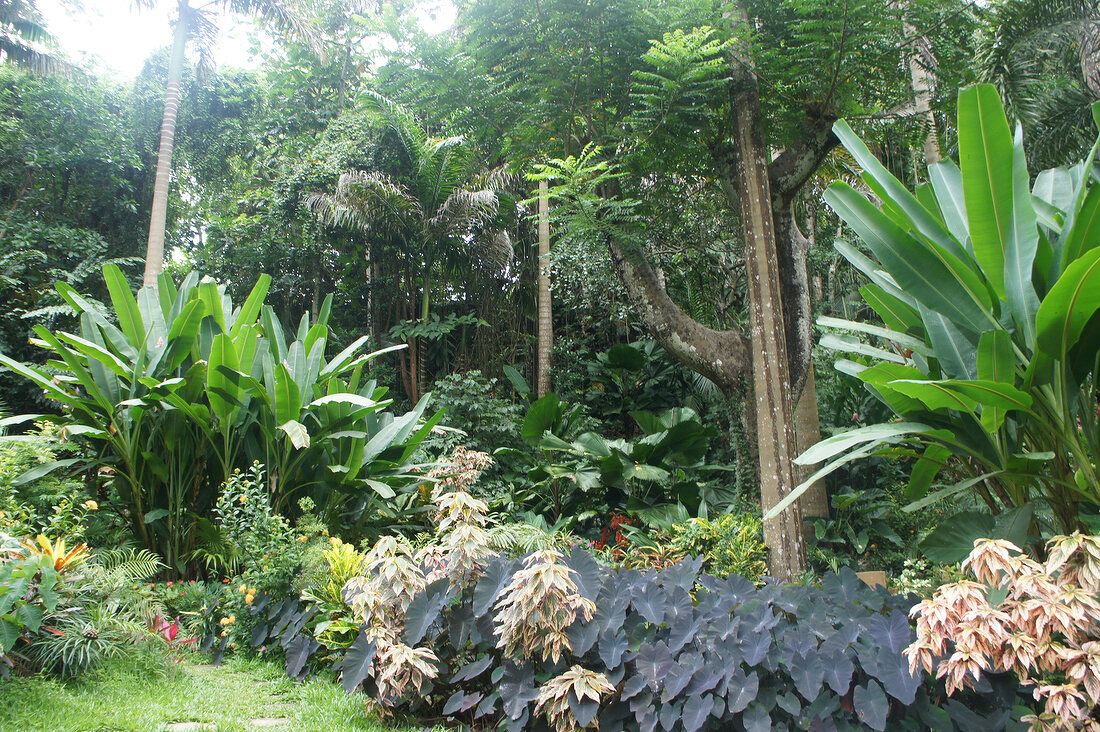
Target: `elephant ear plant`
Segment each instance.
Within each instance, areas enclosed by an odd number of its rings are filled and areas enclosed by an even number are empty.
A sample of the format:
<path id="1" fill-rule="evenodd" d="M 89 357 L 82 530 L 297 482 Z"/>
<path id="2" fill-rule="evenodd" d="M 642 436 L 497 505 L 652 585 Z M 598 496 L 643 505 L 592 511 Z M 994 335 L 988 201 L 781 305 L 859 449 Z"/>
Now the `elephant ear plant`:
<path id="1" fill-rule="evenodd" d="M 65 436 L 88 444 L 92 464 L 111 475 L 138 542 L 162 556 L 169 567 L 182 573 L 192 558 L 201 523 L 210 517 L 219 486 L 237 469 L 259 461 L 269 468 L 272 502 L 280 508 L 292 494 L 308 493 L 330 520 L 360 519 L 368 508 L 416 479 L 406 472 L 411 455 L 439 415 L 425 422 L 426 396 L 411 413 L 396 418 L 386 411 L 385 390 L 362 378 L 363 365 L 376 354 L 360 353 L 367 339 L 358 339 L 330 361 L 326 360 L 328 301 L 317 324 L 303 316 L 296 338 L 288 343 L 283 325 L 264 304 L 270 278 L 263 274 L 243 304 L 235 306 L 224 287 L 193 272 L 177 287 L 169 275 L 161 275 L 156 289 L 143 288 L 136 297 L 117 266 L 103 268 L 115 317 L 60 282 L 57 291 L 79 315 L 80 334 L 35 329 L 36 343 L 52 352 L 45 368 L 28 366 L 0 354 L 0 363 L 34 382 L 61 407 Z M 25 480 L 79 461 L 67 459 L 33 471 Z"/>
<path id="2" fill-rule="evenodd" d="M 850 334 L 829 333 L 821 345 L 858 356 L 836 362 L 838 369 L 861 380 L 896 416 L 896 421 L 849 431 L 820 442 L 798 459 L 804 464 L 829 461 L 811 480 L 868 454 L 890 450 L 918 457 L 908 487 L 911 511 L 965 491 L 973 491 L 992 513 L 960 513 L 937 531 L 938 559 L 955 562 L 967 556 L 974 538 L 998 533 L 1022 543 L 1034 518 L 1033 528 L 1071 532 L 1100 506 L 1096 387 L 1100 329 L 1100 188 L 1094 163 L 1097 148 L 1079 165 L 1043 171 L 1030 181 L 1020 127 L 1013 135 L 995 87 L 980 84 L 960 92 L 958 106 L 959 167 L 949 161 L 929 166 L 929 181 L 912 193 L 892 176 L 842 120 L 833 129 L 864 171 L 862 178 L 875 197 L 870 199 L 842 181 L 831 184 L 825 200 L 859 237 L 872 256 L 845 241 L 835 247 L 870 280 L 859 292 L 884 325 L 822 318 L 820 325 Z M 778 511 L 802 492 L 798 489 L 773 510 Z M 931 489 L 937 475 L 949 485 Z M 1092 111 L 1100 120 L 1100 103 Z"/>

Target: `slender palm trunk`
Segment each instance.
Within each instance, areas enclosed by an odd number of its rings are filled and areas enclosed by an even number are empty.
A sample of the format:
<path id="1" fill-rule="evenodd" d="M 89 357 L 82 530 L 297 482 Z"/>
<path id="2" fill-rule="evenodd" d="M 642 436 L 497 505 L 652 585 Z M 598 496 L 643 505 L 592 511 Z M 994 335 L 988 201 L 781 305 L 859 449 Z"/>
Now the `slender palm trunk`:
<path id="1" fill-rule="evenodd" d="M 155 287 L 156 281 L 163 269 L 166 217 L 174 139 L 180 93 L 180 87 L 185 47 L 188 35 L 189 9 L 185 1 L 180 1 L 172 54 L 169 66 L 159 148 L 143 281 L 143 287 Z"/>
<path id="2" fill-rule="evenodd" d="M 784 498 L 795 486 L 792 468 L 795 446 L 781 286 L 766 151 L 763 139 L 758 88 L 752 65 L 751 49 L 745 47 L 736 66 L 730 97 L 739 170 L 741 211 L 750 306 L 750 323 L 757 440 L 761 487 L 762 508 L 766 512 Z M 765 541 L 769 550 L 769 573 L 787 581 L 795 579 L 806 567 L 801 505 L 797 502 L 764 524 Z M 738 15 L 747 28 L 747 14 L 742 0 L 737 7 Z"/>
<path id="3" fill-rule="evenodd" d="M 539 186 L 538 251 L 538 330 L 537 353 L 537 394 L 540 399 L 550 391 L 550 376 L 552 341 L 552 311 L 550 277 L 550 239 L 548 189 L 548 181 L 540 181 Z"/>

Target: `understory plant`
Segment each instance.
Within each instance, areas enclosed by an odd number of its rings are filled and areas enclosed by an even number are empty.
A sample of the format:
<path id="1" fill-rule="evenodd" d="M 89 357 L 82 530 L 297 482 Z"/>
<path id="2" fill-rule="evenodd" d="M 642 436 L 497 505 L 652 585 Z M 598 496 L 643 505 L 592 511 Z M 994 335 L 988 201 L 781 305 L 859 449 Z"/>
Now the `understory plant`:
<path id="1" fill-rule="evenodd" d="M 940 691 L 910 671 L 902 652 L 915 639 L 907 617 L 910 601 L 864 585 L 850 570 L 826 575 L 820 587 L 765 584 L 760 587 L 738 575 L 720 578 L 700 573 L 702 559 L 679 562 L 661 571 L 614 570 L 600 565 L 586 550 L 539 549 L 517 560 L 490 547 L 488 506 L 456 484 L 434 496 L 437 527 L 434 539 L 417 547 L 401 536 L 382 537 L 363 557 L 360 575 L 347 582 L 342 594 L 359 629 L 351 645 L 333 650 L 314 629 L 331 618 L 308 598 L 257 598 L 252 610 L 258 622 L 251 641 L 255 647 L 279 644 L 286 650 L 288 674 L 295 677 L 335 661 L 347 691 L 364 690 L 379 707 L 459 724 L 524 729 L 548 725 L 558 729 L 701 730 L 733 727 L 763 731 L 782 727 L 902 729 L 951 728 L 955 723 L 1002 730 L 1011 722 L 1016 683 L 1010 676 L 994 677 L 984 691 L 969 691 L 965 704 L 938 705 Z"/>
<path id="2" fill-rule="evenodd" d="M 1046 564 L 1036 562 L 1006 540 L 979 540 L 961 567 L 971 578 L 941 586 L 930 599 L 925 600 L 910 611 L 917 620 L 917 640 L 904 651 L 914 672 L 921 668 L 945 680 L 947 694 L 976 685 L 990 672 L 1012 672 L 1043 706 L 1041 713 L 1023 718 L 1039 730 L 1100 729 L 1094 713 L 1100 698 L 1100 538 L 1077 533 L 1055 537 L 1048 542 Z"/>
<path id="3" fill-rule="evenodd" d="M 59 420 L 68 439 L 87 444 L 91 465 L 110 477 L 139 544 L 162 555 L 171 572 L 184 572 L 203 522 L 210 518 L 219 487 L 236 470 L 258 460 L 267 467 L 268 489 L 274 509 L 291 513 L 298 497 L 311 496 L 325 521 L 358 528 L 399 512 L 415 498 L 415 491 L 402 490 L 419 480 L 409 472 L 413 453 L 437 417 L 425 420 L 426 397 L 410 412 L 396 417 L 387 410 L 386 390 L 361 377 L 365 363 L 378 354 L 362 353 L 367 337 L 357 339 L 330 360 L 326 357 L 331 298 L 324 303 L 315 322 L 306 313 L 292 336 L 264 301 L 271 278 L 263 274 L 245 301 L 235 306 L 224 286 L 191 272 L 178 286 L 167 273 L 135 297 L 119 268 L 108 264 L 103 271 L 112 306 L 112 313 L 60 282 L 57 292 L 79 316 L 79 333 L 53 332 L 36 325 L 36 343 L 51 352 L 47 368 L 28 366 L 0 354 L 0 363 L 34 383 L 62 408 Z"/>
<path id="4" fill-rule="evenodd" d="M 810 449 L 798 462 L 828 464 L 773 509 L 777 514 L 815 479 L 847 463 L 878 451 L 917 458 L 908 487 L 910 511 L 968 491 L 992 514 L 1000 514 L 996 527 L 967 513 L 948 520 L 948 529 L 960 536 L 961 560 L 978 536 L 1027 534 L 1027 528 L 1068 533 L 1080 528 L 1082 512 L 1095 514 L 1100 504 L 1099 453 L 1096 405 L 1100 327 L 1100 191 L 1095 165 L 1096 147 L 1079 165 L 1042 171 L 1031 183 L 1020 127 L 1013 136 L 996 88 L 979 84 L 960 92 L 958 103 L 959 166 L 950 161 L 929 165 L 929 181 L 911 192 L 895 179 L 842 120 L 833 129 L 861 167 L 871 199 L 842 181 L 831 184 L 825 199 L 871 253 L 839 240 L 835 248 L 870 280 L 859 292 L 883 324 L 823 319 L 820 324 L 849 334 L 827 334 L 821 344 L 854 356 L 837 362 L 838 369 L 857 378 L 894 413 L 895 420 L 838 434 Z M 929 492 L 938 477 L 944 487 Z"/>

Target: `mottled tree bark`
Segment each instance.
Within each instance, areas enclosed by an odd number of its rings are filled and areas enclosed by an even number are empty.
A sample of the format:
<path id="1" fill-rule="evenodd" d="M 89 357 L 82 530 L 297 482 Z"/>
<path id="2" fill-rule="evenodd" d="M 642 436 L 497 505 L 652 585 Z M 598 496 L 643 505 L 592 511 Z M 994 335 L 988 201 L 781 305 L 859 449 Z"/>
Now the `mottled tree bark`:
<path id="1" fill-rule="evenodd" d="M 779 259 L 765 145 L 763 141 L 758 89 L 751 64 L 751 51 L 745 48 L 742 57 L 734 62 L 734 81 L 730 89 L 730 101 L 733 112 L 733 136 L 739 173 L 741 212 L 750 307 L 753 377 L 762 508 L 766 513 L 794 489 L 793 460 L 795 456 L 793 418 Z M 765 541 L 769 550 L 769 572 L 788 581 L 795 579 L 806 567 L 801 508 L 797 501 L 776 517 L 766 520 L 764 526 Z M 742 22 L 747 23 L 747 15 L 742 4 L 738 7 Z"/>
<path id="2" fill-rule="evenodd" d="M 540 181 L 539 186 L 538 217 L 538 320 L 536 370 L 536 389 L 539 399 L 550 391 L 550 380 L 552 341 L 552 313 L 550 271 L 551 267 L 548 186 L 548 181 Z"/>

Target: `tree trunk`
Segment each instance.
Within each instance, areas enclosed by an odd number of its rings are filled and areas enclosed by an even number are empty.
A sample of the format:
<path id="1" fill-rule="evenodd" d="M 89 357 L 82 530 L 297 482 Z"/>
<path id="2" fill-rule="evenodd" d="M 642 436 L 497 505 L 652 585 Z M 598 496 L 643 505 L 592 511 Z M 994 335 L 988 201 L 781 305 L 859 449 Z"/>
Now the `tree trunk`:
<path id="1" fill-rule="evenodd" d="M 537 395 L 540 399 L 551 390 L 550 368 L 553 333 L 550 275 L 551 264 L 548 189 L 548 182 L 544 180 L 539 182 L 538 221 L 538 326 L 536 370 Z"/>
<path id="2" fill-rule="evenodd" d="M 903 34 L 913 42 L 909 51 L 907 61 L 910 73 L 912 89 L 914 94 L 915 109 L 925 126 L 923 146 L 926 166 L 941 162 L 942 156 L 939 145 L 935 119 L 931 104 L 936 79 L 934 71 L 936 61 L 927 37 L 917 35 L 916 30 L 909 23 L 903 22 Z"/>
<path id="3" fill-rule="evenodd" d="M 812 367 L 808 374 L 805 386 L 795 409 L 796 447 L 799 455 L 821 440 L 820 422 L 814 373 Z M 804 517 L 820 517 L 827 518 L 830 514 L 829 501 L 824 479 L 818 479 L 803 495 L 800 500 Z M 795 478 L 800 484 L 819 468 L 820 464 L 808 466 L 795 465 Z"/>
<path id="4" fill-rule="evenodd" d="M 734 62 L 734 81 L 730 89 L 730 101 L 733 112 L 733 135 L 739 170 L 741 213 L 745 242 L 745 255 L 749 295 L 754 394 L 761 487 L 762 507 L 765 513 L 794 489 L 792 457 L 795 448 L 781 284 L 766 153 L 762 135 L 758 88 L 751 63 L 751 50 L 745 48 L 743 58 Z M 764 533 L 769 552 L 769 572 L 786 581 L 794 580 L 806 567 L 801 508 L 797 501 L 781 514 L 765 522 Z M 748 27 L 747 12 L 739 3 L 738 11 L 743 24 Z"/>
<path id="5" fill-rule="evenodd" d="M 189 30 L 189 6 L 181 0 L 175 32 L 171 59 L 169 65 L 158 155 L 143 282 L 143 287 L 155 287 L 157 279 L 163 270 L 166 217 L 174 139 L 180 92 L 180 86 L 185 48 Z"/>

